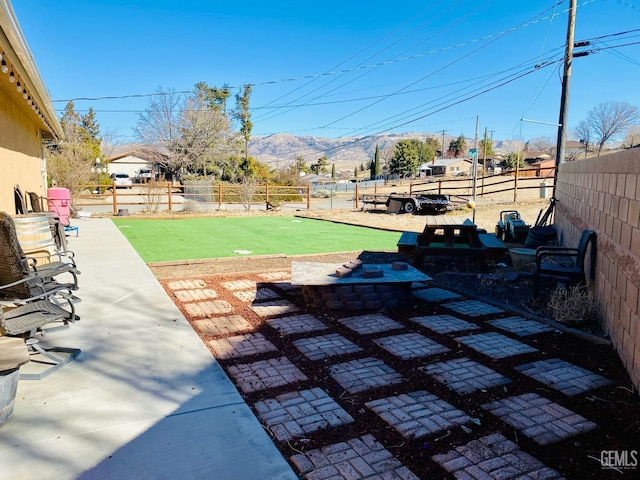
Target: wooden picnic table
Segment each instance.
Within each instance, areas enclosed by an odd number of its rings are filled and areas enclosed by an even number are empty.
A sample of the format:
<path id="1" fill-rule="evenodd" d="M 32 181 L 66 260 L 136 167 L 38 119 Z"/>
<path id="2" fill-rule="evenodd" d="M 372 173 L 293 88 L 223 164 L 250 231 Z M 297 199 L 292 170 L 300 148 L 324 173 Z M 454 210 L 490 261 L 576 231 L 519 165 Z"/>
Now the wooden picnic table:
<path id="1" fill-rule="evenodd" d="M 451 216 L 428 216 L 422 233 L 418 234 L 409 232 L 405 232 L 398 243 L 398 252 L 403 253 L 408 253 L 414 256 L 414 265 L 420 265 L 426 256 L 430 255 L 451 256 L 461 256 L 473 258 L 485 261 L 488 257 L 499 259 L 506 253 L 507 249 L 494 235 L 479 231 L 476 224 L 468 218 Z"/>

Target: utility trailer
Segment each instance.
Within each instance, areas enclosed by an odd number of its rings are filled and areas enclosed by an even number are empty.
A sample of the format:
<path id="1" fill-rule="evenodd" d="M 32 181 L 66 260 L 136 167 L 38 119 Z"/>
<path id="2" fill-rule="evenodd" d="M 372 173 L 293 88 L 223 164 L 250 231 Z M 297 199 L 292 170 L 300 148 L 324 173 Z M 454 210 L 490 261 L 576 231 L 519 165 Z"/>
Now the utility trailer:
<path id="1" fill-rule="evenodd" d="M 385 205 L 387 209 L 387 213 L 404 213 L 422 215 L 434 215 L 443 214 L 454 209 L 454 205 L 446 195 L 438 194 L 424 194 L 392 193 L 388 195 L 363 195 L 362 200 L 364 204 L 374 205 L 374 208 L 380 205 Z"/>

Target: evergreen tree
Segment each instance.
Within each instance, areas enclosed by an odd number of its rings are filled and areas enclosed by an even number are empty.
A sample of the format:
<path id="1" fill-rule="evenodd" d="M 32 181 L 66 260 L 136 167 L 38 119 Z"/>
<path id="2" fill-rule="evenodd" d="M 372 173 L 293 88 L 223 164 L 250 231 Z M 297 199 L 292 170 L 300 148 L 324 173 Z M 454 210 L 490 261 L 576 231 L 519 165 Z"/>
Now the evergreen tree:
<path id="1" fill-rule="evenodd" d="M 332 164 L 331 174 L 331 178 L 334 179 L 336 178 L 336 170 L 335 163 Z"/>
<path id="2" fill-rule="evenodd" d="M 450 142 L 449 148 L 449 152 L 452 153 L 455 158 L 458 158 L 466 155 L 468 149 L 467 148 L 466 140 L 463 134 L 461 134 L 457 139 Z"/>
<path id="3" fill-rule="evenodd" d="M 204 82 L 198 82 L 195 86 L 198 93 L 202 95 L 208 108 L 221 110 L 222 112 L 226 114 L 226 109 L 227 101 L 231 94 L 228 85 L 224 84 L 222 88 L 210 87 Z"/>
<path id="4" fill-rule="evenodd" d="M 243 87 L 241 93 L 236 94 L 236 111 L 234 112 L 234 116 L 240 123 L 240 133 L 244 139 L 245 147 L 245 159 L 248 159 L 248 145 L 253 125 L 251 121 L 251 116 L 249 108 L 249 101 L 252 90 L 252 86 L 248 84 Z"/>
<path id="5" fill-rule="evenodd" d="M 405 176 L 415 173 L 419 164 L 420 157 L 417 144 L 411 140 L 402 140 L 397 143 L 389 165 L 389 170 L 391 174 L 396 174 L 404 177 Z"/>
<path id="6" fill-rule="evenodd" d="M 373 177 L 375 178 L 380 177 L 381 173 L 380 150 L 378 144 L 376 144 L 376 150 L 375 148 L 374 158 L 373 173 Z"/>
<path id="7" fill-rule="evenodd" d="M 95 117 L 95 113 L 92 107 L 90 107 L 88 112 L 84 115 L 80 116 L 80 121 L 79 123 L 80 131 L 79 131 L 81 140 L 88 145 L 94 154 L 94 158 L 99 158 L 101 154 L 101 138 L 99 138 L 100 128 L 98 123 Z"/>
<path id="8" fill-rule="evenodd" d="M 505 167 L 509 169 L 524 168 L 526 165 L 523 154 L 519 152 L 513 152 L 508 154 L 506 158 L 502 162 Z"/>

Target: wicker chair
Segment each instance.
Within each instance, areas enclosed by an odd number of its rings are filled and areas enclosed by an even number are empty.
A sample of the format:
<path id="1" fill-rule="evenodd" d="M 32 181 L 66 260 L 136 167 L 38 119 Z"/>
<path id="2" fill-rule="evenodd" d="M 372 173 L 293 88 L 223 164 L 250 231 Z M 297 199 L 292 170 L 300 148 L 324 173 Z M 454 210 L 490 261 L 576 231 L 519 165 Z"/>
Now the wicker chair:
<path id="1" fill-rule="evenodd" d="M 41 345 L 35 335 L 56 331 L 62 328 L 68 328 L 69 324 L 79 319 L 75 312 L 74 302 L 70 300 L 70 291 L 66 295 L 59 291 L 55 295 L 51 294 L 47 297 L 25 303 L 18 302 L 8 309 L 0 308 L 0 334 L 24 339 L 30 353 L 31 361 L 45 366 L 44 370 L 33 372 L 20 372 L 20 379 L 34 380 L 43 378 L 72 361 L 81 353 L 81 349 Z"/>
<path id="2" fill-rule="evenodd" d="M 57 261 L 40 265 L 33 259 L 26 257 L 19 242 L 13 220 L 6 212 L 0 212 L 0 286 L 0 299 L 10 300 L 14 298 L 21 299 L 26 299 L 34 297 L 41 297 L 49 292 L 61 289 L 71 289 L 76 290 L 78 286 L 77 277 L 78 272 L 72 256 L 70 262 L 62 261 L 62 257 Z M 55 281 L 54 277 L 68 272 L 73 278 L 73 284 L 62 284 Z"/>

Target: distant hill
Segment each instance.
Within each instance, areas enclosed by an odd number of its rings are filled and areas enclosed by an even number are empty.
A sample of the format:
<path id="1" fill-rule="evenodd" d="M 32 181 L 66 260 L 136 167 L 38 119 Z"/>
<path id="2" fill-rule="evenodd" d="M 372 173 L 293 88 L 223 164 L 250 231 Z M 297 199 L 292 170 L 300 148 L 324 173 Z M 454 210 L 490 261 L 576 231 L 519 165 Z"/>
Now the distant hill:
<path id="1" fill-rule="evenodd" d="M 315 163 L 321 156 L 326 156 L 330 164 L 334 163 L 341 168 L 352 168 L 373 159 L 376 144 L 378 144 L 381 151 L 394 146 L 399 140 L 414 138 L 424 140 L 428 137 L 437 136 L 437 134 L 425 133 L 397 133 L 381 134 L 364 137 L 353 137 L 334 139 L 310 136 L 297 136 L 289 134 L 280 133 L 265 137 L 252 137 L 249 146 L 249 154 L 258 160 L 276 167 L 289 165 L 295 162 L 296 157 L 303 157 L 308 164 Z M 449 141 L 452 137 L 445 137 L 445 142 Z"/>

